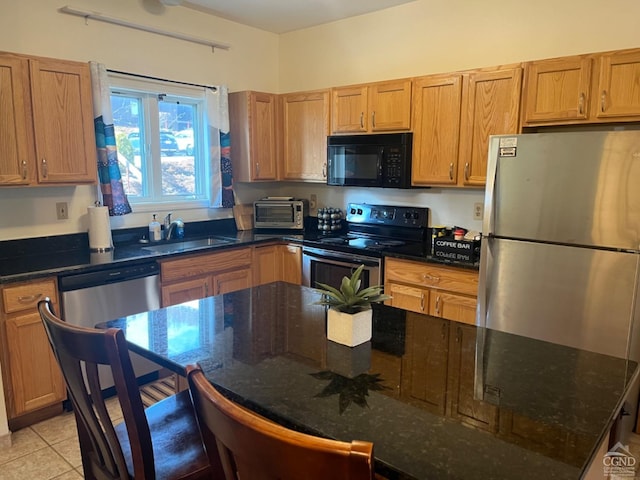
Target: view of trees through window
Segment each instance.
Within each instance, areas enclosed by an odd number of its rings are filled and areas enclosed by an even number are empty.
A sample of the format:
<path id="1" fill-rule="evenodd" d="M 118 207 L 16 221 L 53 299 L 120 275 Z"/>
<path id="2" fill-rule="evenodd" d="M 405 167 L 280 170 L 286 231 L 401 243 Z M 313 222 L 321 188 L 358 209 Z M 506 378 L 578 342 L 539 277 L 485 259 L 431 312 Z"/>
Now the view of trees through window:
<path id="1" fill-rule="evenodd" d="M 167 98 L 163 95 L 114 93 L 111 98 L 115 132 L 124 187 L 127 195 L 135 199 L 165 199 L 175 197 L 193 197 L 199 194 L 197 177 L 198 175 L 196 158 L 197 152 L 194 133 L 197 122 L 197 103 L 188 99 L 179 99 Z"/>

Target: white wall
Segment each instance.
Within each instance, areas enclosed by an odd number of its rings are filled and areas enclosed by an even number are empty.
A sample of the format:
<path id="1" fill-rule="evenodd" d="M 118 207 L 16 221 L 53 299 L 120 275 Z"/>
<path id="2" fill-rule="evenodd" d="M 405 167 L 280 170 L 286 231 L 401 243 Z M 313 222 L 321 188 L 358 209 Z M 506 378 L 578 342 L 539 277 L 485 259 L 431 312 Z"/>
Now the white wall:
<path id="1" fill-rule="evenodd" d="M 640 47 L 640 3 L 635 0 L 538 0 L 534 1 L 512 0 L 418 0 L 397 7 L 282 35 L 280 42 L 280 91 L 294 91 L 483 67 L 558 56 L 617 49 Z"/>

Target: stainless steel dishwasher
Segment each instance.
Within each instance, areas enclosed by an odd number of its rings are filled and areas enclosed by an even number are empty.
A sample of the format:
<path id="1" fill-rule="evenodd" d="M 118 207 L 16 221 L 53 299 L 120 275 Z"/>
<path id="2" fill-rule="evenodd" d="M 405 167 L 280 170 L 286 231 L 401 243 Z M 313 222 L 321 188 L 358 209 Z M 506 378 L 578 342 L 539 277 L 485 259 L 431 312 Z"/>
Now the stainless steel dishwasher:
<path id="1" fill-rule="evenodd" d="M 158 263 L 154 261 L 140 264 L 112 267 L 93 272 L 64 275 L 59 277 L 58 285 L 61 295 L 63 319 L 70 323 L 91 328 L 102 322 L 161 308 L 161 293 Z M 159 370 L 161 367 L 133 353 L 131 357 L 135 373 L 138 378 Z M 100 370 L 101 386 L 103 390 L 113 387 L 113 379 L 105 367 Z"/>

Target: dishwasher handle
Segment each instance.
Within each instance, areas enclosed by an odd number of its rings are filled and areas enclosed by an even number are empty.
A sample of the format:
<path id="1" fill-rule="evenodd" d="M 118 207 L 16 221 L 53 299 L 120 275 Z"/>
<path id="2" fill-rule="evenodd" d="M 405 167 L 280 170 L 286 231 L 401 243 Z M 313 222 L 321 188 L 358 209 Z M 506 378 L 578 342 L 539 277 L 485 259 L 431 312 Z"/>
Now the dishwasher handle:
<path id="1" fill-rule="evenodd" d="M 60 276 L 58 280 L 58 287 L 60 292 L 76 290 L 114 283 L 122 282 L 154 275 L 159 275 L 160 271 L 159 264 L 156 261 L 140 264 L 106 268 L 91 272 L 73 274 Z"/>

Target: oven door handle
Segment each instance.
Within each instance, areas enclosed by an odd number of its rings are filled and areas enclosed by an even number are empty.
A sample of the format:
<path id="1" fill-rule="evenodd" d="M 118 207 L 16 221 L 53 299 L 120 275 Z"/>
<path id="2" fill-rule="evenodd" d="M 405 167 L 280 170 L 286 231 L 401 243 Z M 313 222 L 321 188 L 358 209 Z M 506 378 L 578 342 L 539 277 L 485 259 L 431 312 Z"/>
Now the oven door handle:
<path id="1" fill-rule="evenodd" d="M 353 265 L 355 263 L 359 264 L 363 264 L 369 267 L 379 267 L 380 265 L 378 261 L 372 261 L 364 259 L 360 257 L 355 256 L 343 257 L 316 254 L 308 251 L 303 251 L 303 255 L 306 256 L 317 259 L 348 267 Z"/>

